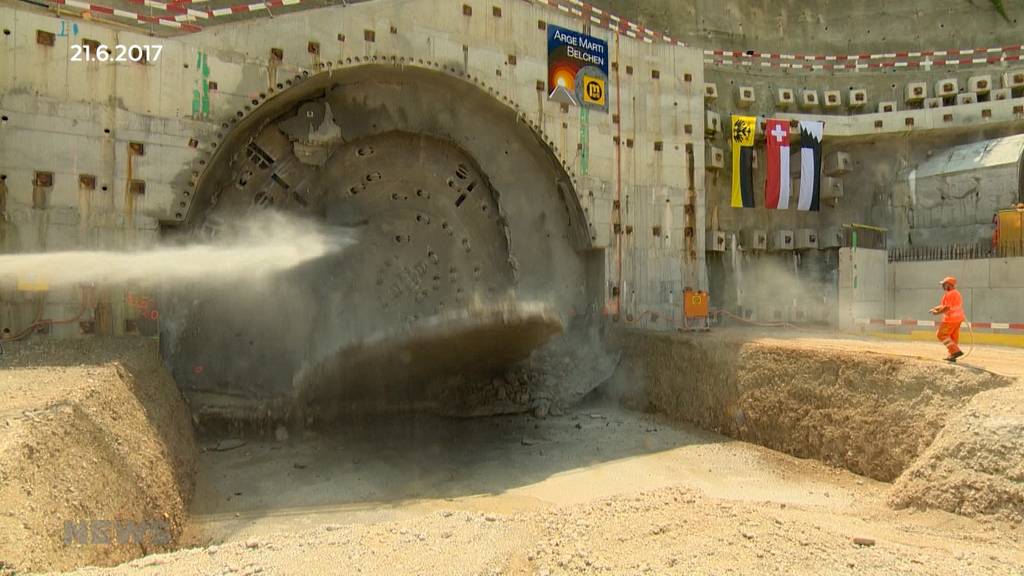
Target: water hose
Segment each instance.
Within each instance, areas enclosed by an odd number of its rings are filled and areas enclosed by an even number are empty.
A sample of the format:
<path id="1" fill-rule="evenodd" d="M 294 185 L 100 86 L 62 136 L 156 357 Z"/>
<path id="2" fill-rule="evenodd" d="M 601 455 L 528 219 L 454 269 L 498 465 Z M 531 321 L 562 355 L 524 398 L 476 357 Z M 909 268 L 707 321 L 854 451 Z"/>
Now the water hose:
<path id="1" fill-rule="evenodd" d="M 787 328 L 798 329 L 798 326 L 795 325 L 788 322 L 761 322 L 753 321 L 731 313 L 723 309 L 712 309 L 708 315 L 724 315 L 732 319 L 752 325 L 760 327 L 778 328 L 782 327 Z"/>
<path id="2" fill-rule="evenodd" d="M 968 326 L 971 339 L 969 350 L 960 358 L 966 358 L 973 352 L 975 345 L 975 338 L 973 330 L 973 323 L 969 321 L 965 318 L 965 322 L 966 322 Z"/>
<path id="3" fill-rule="evenodd" d="M 723 309 L 718 309 L 710 308 L 707 318 L 710 320 L 713 317 L 723 315 L 738 321 L 754 326 L 770 328 L 784 328 L 799 329 L 799 326 L 793 324 L 788 322 L 759 322 L 747 319 Z M 643 310 L 636 320 L 627 320 L 627 323 L 634 324 L 639 322 L 649 316 L 655 322 L 659 321 L 660 313 L 650 310 Z M 691 329 L 687 318 L 684 316 L 681 323 L 671 323 L 677 327 L 681 327 L 687 330 Z M 670 322 L 666 317 L 665 321 Z"/>
<path id="4" fill-rule="evenodd" d="M 42 313 L 42 306 L 40 305 L 39 313 L 34 321 L 25 328 L 9 337 L 2 340 L 4 342 L 13 342 L 22 340 L 35 332 L 38 327 L 48 325 L 66 324 L 75 322 L 79 320 L 85 312 L 86 308 L 86 304 L 85 289 L 80 287 L 80 305 L 78 313 L 73 317 L 59 320 L 47 319 L 41 319 Z"/>

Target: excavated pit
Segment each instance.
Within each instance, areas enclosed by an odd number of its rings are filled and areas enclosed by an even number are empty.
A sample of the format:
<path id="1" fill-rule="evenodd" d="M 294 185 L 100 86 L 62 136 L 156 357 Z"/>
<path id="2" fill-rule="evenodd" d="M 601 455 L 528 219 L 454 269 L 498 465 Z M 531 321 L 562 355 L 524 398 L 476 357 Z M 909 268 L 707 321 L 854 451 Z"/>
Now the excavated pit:
<path id="1" fill-rule="evenodd" d="M 799 457 L 816 459 L 882 481 L 894 481 L 929 448 L 940 432 L 979 393 L 1012 385 L 1015 380 L 983 370 L 907 357 L 866 352 L 862 350 L 817 349 L 799 342 L 752 337 L 749 333 L 724 330 L 708 334 L 690 335 L 638 332 L 620 333 L 625 359 L 611 386 L 623 387 L 622 382 L 640 382 L 641 388 L 626 387 L 630 401 L 684 422 Z"/>
<path id="2" fill-rule="evenodd" d="M 721 331 L 696 335 L 637 332 L 614 332 L 611 340 L 622 348 L 622 362 L 610 382 L 563 416 L 546 420 L 520 414 L 497 418 L 453 419 L 418 411 L 392 416 L 369 410 L 315 426 L 277 426 L 268 430 L 210 429 L 201 437 L 202 451 L 197 456 L 188 407 L 158 359 L 154 341 L 88 338 L 72 342 L 40 341 L 9 345 L 0 385 L 6 399 L 0 411 L 0 444 L 4 465 L 0 501 L 10 513 L 0 519 L 0 567 L 22 571 L 116 564 L 183 545 L 206 545 L 276 530 L 308 527 L 325 518 L 361 523 L 393 519 L 464 497 L 468 507 L 479 494 L 493 494 L 496 506 L 537 506 L 533 500 L 513 494 L 523 490 L 578 491 L 562 472 L 577 471 L 601 479 L 601 466 L 624 466 L 638 456 L 661 483 L 674 476 L 674 450 L 702 445 L 722 459 L 735 457 L 714 447 L 724 439 L 709 432 L 662 426 L 665 417 L 804 458 L 812 458 L 893 484 L 887 489 L 892 507 L 940 508 L 967 515 L 997 514 L 1020 520 L 1021 384 L 987 371 L 865 351 L 812 347 L 797 340 L 759 339 L 744 333 Z M 556 329 L 542 306 L 495 309 L 472 322 L 449 318 L 437 326 L 464 326 L 456 343 L 441 336 L 429 343 L 408 339 L 409 349 L 430 357 L 450 349 L 468 351 L 492 341 L 480 334 L 496 322 L 515 328 L 495 337 L 546 338 Z M 171 528 L 171 541 L 121 546 L 63 543 L 64 521 L 126 520 L 159 520 Z M 344 372 L 359 366 L 383 371 L 390 356 L 372 352 L 340 355 L 324 368 Z M 554 346 L 567 373 L 579 370 L 588 381 L 601 370 L 591 360 Z M 714 478 L 720 468 L 690 464 L 710 484 L 744 482 L 738 478 Z M 609 394 L 657 414 L 647 416 L 600 402 Z M 738 456 L 722 469 L 759 463 Z M 476 406 L 509 400 L 476 398 Z"/>

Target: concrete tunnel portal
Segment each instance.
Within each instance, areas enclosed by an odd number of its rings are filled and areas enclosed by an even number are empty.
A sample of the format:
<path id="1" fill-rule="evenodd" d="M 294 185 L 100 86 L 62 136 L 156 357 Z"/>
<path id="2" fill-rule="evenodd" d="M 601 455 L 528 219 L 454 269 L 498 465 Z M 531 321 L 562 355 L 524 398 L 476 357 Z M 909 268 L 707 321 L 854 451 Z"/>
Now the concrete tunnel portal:
<path id="1" fill-rule="evenodd" d="M 233 418 L 338 411 L 367 406 L 426 405 L 457 397 L 487 398 L 478 391 L 498 379 L 540 347 L 554 350 L 531 364 L 528 388 L 544 378 L 545 363 L 564 363 L 559 350 L 581 357 L 602 355 L 593 333 L 604 287 L 591 280 L 603 260 L 592 255 L 587 217 L 568 177 L 546 145 L 519 117 L 516 111 L 473 83 L 429 70 L 369 65 L 321 74 L 279 92 L 233 128 L 203 172 L 183 233 L 206 240 L 253 211 L 272 209 L 308 217 L 324 225 L 356 231 L 357 244 L 339 255 L 324 258 L 259 286 L 234 286 L 172 293 L 161 346 L 179 384 L 201 411 Z M 568 384 L 575 395 L 600 383 L 593 369 Z M 521 410 L 530 408 L 529 390 L 518 398 Z"/>

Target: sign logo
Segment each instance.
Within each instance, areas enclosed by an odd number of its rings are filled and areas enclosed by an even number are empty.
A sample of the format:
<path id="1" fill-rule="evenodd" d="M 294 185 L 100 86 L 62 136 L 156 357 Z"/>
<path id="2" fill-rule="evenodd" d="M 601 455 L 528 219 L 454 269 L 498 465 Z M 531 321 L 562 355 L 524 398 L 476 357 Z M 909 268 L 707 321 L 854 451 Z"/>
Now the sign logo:
<path id="1" fill-rule="evenodd" d="M 605 107 L 605 81 L 601 78 L 589 76 L 583 76 L 583 103 L 592 104 L 599 107 Z"/>
<path id="2" fill-rule="evenodd" d="M 566 104 L 607 112 L 608 108 L 607 90 L 608 74 L 608 47 L 607 42 L 598 38 L 549 24 L 547 28 L 548 38 L 548 74 L 547 89 L 549 99 Z"/>

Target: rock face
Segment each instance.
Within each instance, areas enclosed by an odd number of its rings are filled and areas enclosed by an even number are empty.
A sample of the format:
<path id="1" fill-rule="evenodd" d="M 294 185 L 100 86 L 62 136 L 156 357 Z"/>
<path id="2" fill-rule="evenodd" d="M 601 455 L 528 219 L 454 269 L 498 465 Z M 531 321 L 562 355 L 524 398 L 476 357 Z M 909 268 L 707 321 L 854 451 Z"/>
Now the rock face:
<path id="1" fill-rule="evenodd" d="M 937 508 L 966 515 L 995 514 L 1019 523 L 1024 521 L 1024 383 L 1007 388 L 981 393 L 962 411 L 950 420 L 923 455 L 908 468 L 895 483 L 889 497 L 889 503 L 897 507 Z"/>
<path id="2" fill-rule="evenodd" d="M 113 565 L 151 552 L 172 549 L 182 530 L 194 486 L 196 456 L 191 421 L 181 395 L 160 361 L 154 341 L 135 339 L 83 340 L 66 341 L 44 340 L 6 345 L 5 367 L 0 372 L 0 424 L 0 458 L 0 565 L 18 571 L 64 570 L 88 564 Z"/>

